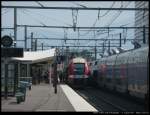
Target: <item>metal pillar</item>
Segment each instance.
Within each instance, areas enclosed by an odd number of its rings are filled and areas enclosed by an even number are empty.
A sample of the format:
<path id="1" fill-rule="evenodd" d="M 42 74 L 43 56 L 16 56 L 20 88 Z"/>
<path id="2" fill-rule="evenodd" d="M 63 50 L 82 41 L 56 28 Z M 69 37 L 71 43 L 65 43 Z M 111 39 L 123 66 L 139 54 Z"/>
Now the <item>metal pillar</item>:
<path id="1" fill-rule="evenodd" d="M 145 24 L 143 27 L 143 43 L 145 44 L 146 43 L 145 32 Z"/>
<path id="2" fill-rule="evenodd" d="M 20 73 L 21 69 L 20 71 L 20 65 L 22 64 L 18 63 L 18 75 L 17 86 L 18 86 L 20 80 L 20 76 L 21 74 L 20 75 L 21 71 Z"/>
<path id="3" fill-rule="evenodd" d="M 25 52 L 27 49 L 27 27 L 26 24 L 24 30 L 25 28 Z"/>
<path id="4" fill-rule="evenodd" d="M 14 76 L 14 88 L 13 95 L 14 97 L 17 89 L 17 85 L 18 81 L 17 82 L 18 78 L 18 65 L 19 64 L 15 63 L 15 67 L 14 71 L 15 69 Z"/>
<path id="5" fill-rule="evenodd" d="M 27 64 L 27 77 L 30 77 L 30 64 Z"/>
<path id="6" fill-rule="evenodd" d="M 97 58 L 97 50 L 95 45 L 95 61 Z"/>
<path id="7" fill-rule="evenodd" d="M 33 51 L 33 32 L 31 32 L 31 51 Z"/>
<path id="8" fill-rule="evenodd" d="M 37 39 L 35 39 L 35 51 L 37 51 Z"/>
<path id="9" fill-rule="evenodd" d="M 107 43 L 109 43 L 108 46 L 108 51 L 110 55 L 110 41 Z"/>
<path id="10" fill-rule="evenodd" d="M 121 46 L 121 32 L 120 34 L 120 48 Z"/>
<path id="11" fill-rule="evenodd" d="M 102 45 L 103 49 L 102 48 L 103 55 L 104 53 L 105 43 L 103 41 L 103 47 Z"/>
<path id="12" fill-rule="evenodd" d="M 43 50 L 43 43 L 41 44 L 42 46 L 42 52 Z"/>
<path id="13" fill-rule="evenodd" d="M 97 58 L 97 46 L 96 48 L 97 44 L 97 40 L 95 40 L 95 61 Z M 95 31 L 94 30 L 94 40 L 96 37 Z"/>
<path id="14" fill-rule="evenodd" d="M 14 8 L 14 41 L 17 41 L 17 8 Z M 14 47 L 16 47 L 16 43 L 15 42 Z"/>
<path id="15" fill-rule="evenodd" d="M 6 57 L 5 58 L 4 62 L 5 68 L 5 85 L 4 96 L 6 100 L 8 96 L 8 62 L 6 61 L 8 61 Z"/>

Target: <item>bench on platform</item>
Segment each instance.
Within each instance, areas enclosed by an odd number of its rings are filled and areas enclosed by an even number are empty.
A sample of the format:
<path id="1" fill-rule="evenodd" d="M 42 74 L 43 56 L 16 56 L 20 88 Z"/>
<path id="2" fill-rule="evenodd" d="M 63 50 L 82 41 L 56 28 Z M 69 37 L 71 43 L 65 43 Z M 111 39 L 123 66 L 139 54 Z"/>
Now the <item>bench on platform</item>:
<path id="1" fill-rule="evenodd" d="M 18 104 L 23 101 L 25 101 L 26 95 L 26 88 L 28 87 L 30 91 L 31 89 L 31 87 L 32 83 L 24 81 L 20 81 L 19 83 L 19 87 L 17 89 L 15 96 Z"/>

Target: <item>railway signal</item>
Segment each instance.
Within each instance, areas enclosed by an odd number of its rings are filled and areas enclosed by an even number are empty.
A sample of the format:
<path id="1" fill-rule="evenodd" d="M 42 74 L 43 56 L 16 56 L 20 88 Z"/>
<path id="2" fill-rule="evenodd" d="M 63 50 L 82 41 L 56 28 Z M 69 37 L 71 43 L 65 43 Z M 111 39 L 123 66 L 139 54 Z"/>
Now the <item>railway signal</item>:
<path id="1" fill-rule="evenodd" d="M 1 40 L 1 44 L 5 47 L 10 47 L 12 45 L 13 41 L 13 40 L 10 36 L 6 35 L 4 36 L 3 36 Z"/>

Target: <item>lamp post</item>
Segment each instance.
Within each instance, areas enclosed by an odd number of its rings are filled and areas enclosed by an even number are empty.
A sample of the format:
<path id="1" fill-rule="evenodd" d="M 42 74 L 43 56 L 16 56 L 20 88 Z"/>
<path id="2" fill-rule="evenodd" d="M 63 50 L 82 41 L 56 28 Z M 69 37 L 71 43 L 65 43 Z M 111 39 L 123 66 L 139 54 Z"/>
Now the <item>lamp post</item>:
<path id="1" fill-rule="evenodd" d="M 4 77 L 5 75 L 5 85 L 4 96 L 6 100 L 8 96 L 8 59 L 6 55 L 4 55 L 4 61 L 5 69 L 4 67 L 5 71 L 4 73 L 5 73 Z M 13 41 L 11 37 L 7 35 L 3 36 L 1 39 L 1 43 L 5 48 L 9 48 L 13 43 Z M 7 53 L 6 51 L 5 53 Z"/>

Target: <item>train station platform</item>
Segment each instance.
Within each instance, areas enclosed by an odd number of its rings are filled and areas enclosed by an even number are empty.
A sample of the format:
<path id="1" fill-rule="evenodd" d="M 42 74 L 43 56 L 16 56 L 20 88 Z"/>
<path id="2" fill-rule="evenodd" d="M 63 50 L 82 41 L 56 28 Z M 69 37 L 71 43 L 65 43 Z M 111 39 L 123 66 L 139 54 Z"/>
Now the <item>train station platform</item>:
<path id="1" fill-rule="evenodd" d="M 24 101 L 19 104 L 17 104 L 16 99 L 15 97 L 10 97 L 6 100 L 5 100 L 1 98 L 1 110 L 2 112 L 13 111 L 41 111 L 58 112 L 62 112 L 60 111 L 67 112 L 78 112 L 82 111 L 89 112 L 97 112 L 97 110 L 88 103 L 81 97 L 72 89 L 67 85 L 63 84 L 58 85 L 58 90 L 57 94 L 54 93 L 54 89 L 52 85 L 46 84 L 41 84 L 39 85 L 33 85 L 31 90 L 27 90 L 25 103 Z"/>

